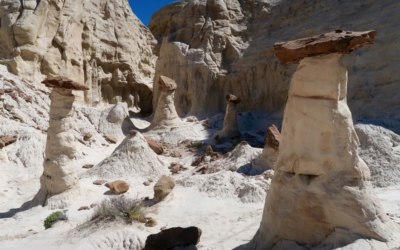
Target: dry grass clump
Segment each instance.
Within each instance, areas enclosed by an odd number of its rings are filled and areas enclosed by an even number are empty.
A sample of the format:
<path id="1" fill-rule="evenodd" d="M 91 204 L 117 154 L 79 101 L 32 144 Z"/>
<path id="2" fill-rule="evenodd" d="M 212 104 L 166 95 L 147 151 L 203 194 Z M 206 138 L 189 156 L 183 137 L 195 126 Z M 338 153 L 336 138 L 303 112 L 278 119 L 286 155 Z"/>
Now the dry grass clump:
<path id="1" fill-rule="evenodd" d="M 109 221 L 113 221 L 117 219 L 121 219 L 127 223 L 131 223 L 135 221 L 141 222 L 145 218 L 147 211 L 143 206 L 141 200 L 128 198 L 124 196 L 118 196 L 107 199 L 103 200 L 95 209 L 94 213 L 90 221 L 97 221 L 102 220 Z"/>

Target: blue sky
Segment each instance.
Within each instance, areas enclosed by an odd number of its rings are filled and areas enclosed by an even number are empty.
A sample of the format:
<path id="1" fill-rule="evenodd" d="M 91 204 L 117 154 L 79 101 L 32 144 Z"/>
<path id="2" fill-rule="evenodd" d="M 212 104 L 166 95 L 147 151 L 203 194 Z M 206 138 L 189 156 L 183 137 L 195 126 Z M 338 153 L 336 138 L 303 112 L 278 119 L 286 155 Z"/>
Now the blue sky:
<path id="1" fill-rule="evenodd" d="M 165 5 L 172 2 L 176 2 L 178 0 L 129 0 L 129 3 L 135 15 L 147 26 L 148 23 L 152 14 L 159 9 Z"/>

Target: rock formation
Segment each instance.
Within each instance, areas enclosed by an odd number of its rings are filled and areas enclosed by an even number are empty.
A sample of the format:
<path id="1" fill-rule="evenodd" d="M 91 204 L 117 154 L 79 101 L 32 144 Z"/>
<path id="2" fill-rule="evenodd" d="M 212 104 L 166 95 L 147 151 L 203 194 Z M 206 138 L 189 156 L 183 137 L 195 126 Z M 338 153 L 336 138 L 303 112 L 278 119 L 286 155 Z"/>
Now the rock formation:
<path id="1" fill-rule="evenodd" d="M 357 152 L 359 141 L 353 125 L 351 113 L 347 105 L 347 71 L 340 61 L 342 54 L 364 45 L 373 43 L 376 32 L 353 32 L 337 31 L 319 36 L 301 39 L 285 43 L 280 43 L 275 46 L 277 52 L 285 49 L 285 56 L 293 55 L 289 61 L 301 61 L 292 79 L 289 92 L 289 98 L 285 109 L 279 155 L 275 168 L 275 173 L 268 193 L 260 228 L 247 249 L 271 249 L 282 239 L 312 246 L 329 246 L 336 248 L 349 244 L 361 237 L 385 242 L 390 241 L 398 228 L 385 214 L 372 188 L 369 169 Z M 345 44 L 349 47 L 340 46 Z"/>
<path id="2" fill-rule="evenodd" d="M 133 129 L 115 150 L 112 154 L 97 165 L 85 173 L 85 176 L 97 176 L 105 179 L 124 178 L 127 176 L 135 176 L 135 175 L 143 177 L 157 177 L 168 173 L 168 169 L 149 146 L 143 135 Z"/>
<path id="3" fill-rule="evenodd" d="M 75 98 L 71 90 L 88 90 L 89 88 L 83 85 L 68 79 L 60 77 L 55 78 L 49 78 L 43 81 L 46 86 L 52 88 L 50 96 L 51 101 L 50 110 L 50 116 L 49 127 L 47 131 L 47 137 L 45 153 L 45 159 L 43 164 L 44 168 L 43 174 L 40 178 L 41 188 L 32 201 L 32 206 L 41 205 L 43 206 L 48 205 L 51 209 L 68 207 L 74 197 L 79 191 L 79 181 L 74 170 L 73 160 L 76 156 L 76 150 L 75 140 L 73 132 L 74 126 L 74 118 L 75 110 L 73 106 Z"/>
<path id="4" fill-rule="evenodd" d="M 164 76 L 160 76 L 158 82 L 161 90 L 161 94 L 160 94 L 158 103 L 156 107 L 154 117 L 150 125 L 146 130 L 168 128 L 176 126 L 182 124 L 182 120 L 179 117 L 176 111 L 174 101 L 174 93 L 177 87 L 177 85 L 175 81 L 169 78 Z"/>
<path id="5" fill-rule="evenodd" d="M 263 172 L 270 169 L 274 169 L 276 162 L 278 158 L 279 152 L 280 139 L 281 135 L 280 135 L 279 131 L 275 125 L 273 125 L 268 127 L 267 137 L 265 139 L 265 146 L 261 154 L 251 163 L 253 172 Z"/>
<path id="6" fill-rule="evenodd" d="M 119 140 L 123 139 L 134 127 L 134 126 L 129 116 L 128 105 L 126 102 L 118 102 L 117 104 L 110 108 L 103 110 L 99 119 L 98 131 L 105 135 L 111 135 L 115 137 Z"/>
<path id="7" fill-rule="evenodd" d="M 384 118 L 398 118 L 400 99 L 395 93 L 399 93 L 400 80 L 397 73 L 400 63 L 397 59 L 399 48 L 396 42 L 400 32 L 392 25 L 400 22 L 400 16 L 395 14 L 400 11 L 400 2 L 393 0 L 384 1 L 368 0 L 360 2 L 352 2 L 321 0 L 310 2 L 303 0 L 290 1 L 220 0 L 201 0 L 188 2 L 183 8 L 170 4 L 160 9 L 150 22 L 149 26 L 158 41 L 164 36 L 156 66 L 156 77 L 163 75 L 173 78 L 178 84 L 175 99 L 178 114 L 182 117 L 186 115 L 209 115 L 224 111 L 225 104 L 221 97 L 227 93 L 232 93 L 243 98 L 238 111 L 274 111 L 282 109 L 286 102 L 290 78 L 295 69 L 293 65 L 282 65 L 274 55 L 272 47 L 278 41 L 315 35 L 344 26 L 356 30 L 369 30 L 379 27 L 378 46 L 363 48 L 345 58 L 343 62 L 349 70 L 349 77 L 352 81 L 348 96 L 349 105 L 356 119 L 369 117 L 377 119 Z M 159 89 L 154 84 L 154 108 L 158 101 Z M 375 18 L 368 21 L 364 20 L 369 13 L 374 13 Z M 165 15 L 164 20 L 159 15 Z M 321 22 L 324 25 L 314 25 Z"/>
<path id="8" fill-rule="evenodd" d="M 108 0 L 74 0 L 70 1 L 62 0 L 48 0 L 44 1 L 28 0 L 19 1 L 9 0 L 3 0 L 0 7 L 0 64 L 6 64 L 11 72 L 31 81 L 38 82 L 47 77 L 58 75 L 70 76 L 72 80 L 83 83 L 91 89 L 85 93 L 85 100 L 91 105 L 96 105 L 102 101 L 113 103 L 124 99 L 130 107 L 135 106 L 145 113 L 152 113 L 152 95 L 151 86 L 154 75 L 156 41 L 149 30 L 141 23 L 133 13 L 127 0 L 112 1 Z"/>
<path id="9" fill-rule="evenodd" d="M 230 137 L 239 136 L 240 134 L 239 127 L 237 119 L 237 110 L 236 105 L 240 103 L 241 99 L 231 94 L 226 95 L 227 104 L 226 111 L 224 119 L 223 128 L 222 130 L 218 132 L 219 137 L 221 138 L 226 137 Z"/>

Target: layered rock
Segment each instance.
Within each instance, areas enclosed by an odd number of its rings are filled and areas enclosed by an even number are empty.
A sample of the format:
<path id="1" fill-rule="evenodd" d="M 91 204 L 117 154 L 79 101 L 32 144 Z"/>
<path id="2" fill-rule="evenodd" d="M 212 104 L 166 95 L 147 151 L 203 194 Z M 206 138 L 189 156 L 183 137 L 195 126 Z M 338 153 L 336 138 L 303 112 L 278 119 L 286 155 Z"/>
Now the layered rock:
<path id="1" fill-rule="evenodd" d="M 373 193 L 368 166 L 357 154 L 359 141 L 353 125 L 351 113 L 347 105 L 347 72 L 340 60 L 342 54 L 339 45 L 333 50 L 325 53 L 336 52 L 331 54 L 303 58 L 292 78 L 289 94 L 289 98 L 285 110 L 278 159 L 275 168 L 275 173 L 268 193 L 260 228 L 248 249 L 271 249 L 282 239 L 313 246 L 328 246 L 341 247 L 351 243 L 360 238 L 364 238 L 387 242 L 393 239 L 393 235 L 398 232 L 398 228 L 385 214 L 376 195 Z M 359 40 L 354 45 L 364 45 Z M 313 55 L 313 50 L 308 50 L 309 55 Z"/>
<path id="2" fill-rule="evenodd" d="M 152 112 L 151 100 L 152 100 L 151 86 L 154 74 L 154 65 L 156 57 L 152 54 L 157 42 L 147 28 L 139 21 L 130 8 L 127 0 L 112 1 L 108 0 L 95 1 L 89 0 L 85 1 L 77 0 L 68 1 L 46 0 L 41 1 L 31 0 L 16 1 L 10 0 L 3 0 L 0 9 L 1 24 L 0 29 L 0 64 L 6 64 L 11 72 L 31 81 L 38 82 L 48 76 L 61 75 L 67 76 L 90 87 L 90 91 L 85 94 L 85 100 L 91 105 L 96 105 L 103 101 L 113 103 L 124 99 L 130 106 L 136 106 L 146 113 Z"/>
<path id="3" fill-rule="evenodd" d="M 176 111 L 174 100 L 174 93 L 177 87 L 177 85 L 175 81 L 169 78 L 164 76 L 160 76 L 158 81 L 161 91 L 153 119 L 150 125 L 146 130 L 157 129 L 170 128 L 182 124 L 183 122 L 179 117 Z"/>
<path id="4" fill-rule="evenodd" d="M 342 26 L 354 30 L 369 30 L 379 27 L 377 41 L 380 46 L 361 49 L 345 58 L 343 62 L 349 70 L 349 78 L 353 83 L 349 87 L 348 102 L 357 120 L 362 117 L 399 119 L 400 99 L 397 94 L 400 86 L 397 71 L 400 66 L 400 62 L 396 59 L 399 49 L 396 43 L 399 32 L 394 25 L 400 22 L 399 12 L 400 3 L 394 0 L 382 1 L 370 0 L 359 2 L 320 0 L 311 2 L 303 0 L 288 1 L 222 0 L 189 1 L 182 9 L 170 4 L 162 8 L 159 13 L 165 13 L 167 19 L 163 35 L 158 25 L 149 25 L 156 37 L 165 36 L 156 66 L 156 76 L 165 75 L 176 80 L 178 88 L 174 97 L 178 113 L 181 117 L 187 114 L 192 115 L 213 114 L 224 111 L 226 105 L 222 97 L 228 92 L 243 98 L 238 111 L 259 110 L 263 111 L 280 110 L 286 102 L 290 77 L 295 70 L 294 66 L 279 63 L 273 52 L 273 44 L 279 41 L 316 35 Z M 154 103 L 158 103 L 159 87 L 154 85 Z M 154 16 L 154 23 L 162 17 Z M 325 25 L 314 25 L 321 22 Z"/>
<path id="5" fill-rule="evenodd" d="M 74 118 L 75 110 L 73 106 L 75 98 L 71 90 L 88 90 L 88 87 L 64 78 L 49 78 L 42 82 L 47 86 L 53 88 L 50 97 L 51 101 L 50 110 L 50 118 L 45 151 L 44 170 L 40 180 L 41 186 L 39 191 L 34 198 L 31 205 L 33 206 L 37 205 L 48 206 L 53 209 L 58 208 L 64 208 L 70 205 L 74 197 L 79 191 L 79 181 L 74 170 L 73 160 L 76 156 L 77 149 L 75 144 L 75 140 L 73 131 L 74 127 Z"/>

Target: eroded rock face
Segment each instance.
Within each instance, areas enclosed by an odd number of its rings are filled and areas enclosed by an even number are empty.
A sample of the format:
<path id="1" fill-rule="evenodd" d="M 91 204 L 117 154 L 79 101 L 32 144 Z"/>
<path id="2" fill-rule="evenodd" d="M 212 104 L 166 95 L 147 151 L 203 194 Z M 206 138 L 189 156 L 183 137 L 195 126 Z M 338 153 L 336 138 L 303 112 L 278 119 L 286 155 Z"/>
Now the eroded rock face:
<path id="1" fill-rule="evenodd" d="M 398 119 L 400 99 L 395 93 L 399 92 L 399 78 L 397 73 L 400 63 L 396 58 L 399 48 L 396 42 L 400 32 L 392 25 L 399 22 L 400 1 L 390 0 L 385 2 L 373 0 L 358 2 L 351 2 L 320 0 L 310 3 L 304 0 L 288 1 L 223 0 L 215 1 L 200 0 L 189 2 L 181 9 L 170 4 L 162 8 L 159 13 L 164 13 L 171 24 L 165 25 L 165 33 L 168 37 L 162 42 L 156 66 L 156 76 L 163 75 L 173 78 L 178 84 L 174 99 L 179 116 L 190 115 L 213 114 L 224 111 L 226 103 L 222 98 L 227 92 L 242 97 L 242 104 L 237 108 L 241 111 L 259 110 L 264 111 L 279 110 L 286 103 L 290 79 L 296 67 L 292 65 L 282 65 L 273 53 L 273 44 L 280 41 L 317 35 L 342 27 L 354 30 L 365 30 L 378 29 L 377 41 L 379 45 L 361 49 L 343 59 L 343 63 L 349 71 L 349 79 L 353 82 L 349 87 L 348 102 L 355 118 L 362 117 L 385 118 L 394 117 Z M 157 38 L 163 35 L 158 25 L 149 25 Z M 158 103 L 159 87 L 154 83 L 154 104 Z M 160 17 L 154 16 L 152 21 L 159 22 Z M 369 13 L 374 13 L 374 19 L 368 19 Z M 314 25 L 322 22 L 325 25 Z"/>
<path id="2" fill-rule="evenodd" d="M 59 75 L 69 77 L 90 87 L 90 91 L 85 94 L 85 100 L 91 105 L 96 105 L 103 100 L 112 104 L 124 99 L 129 105 L 138 107 L 143 112 L 148 113 L 152 111 L 151 101 L 152 97 L 151 85 L 153 80 L 155 59 L 154 53 L 156 41 L 149 31 L 137 18 L 132 12 L 127 1 L 123 0 L 112 1 L 108 0 L 88 0 L 84 1 L 78 0 L 67 1 L 63 0 L 25 0 L 21 1 L 5 0 L 1 2 L 0 11 L 1 24 L 0 29 L 0 63 L 8 65 L 9 70 L 27 80 L 38 82 L 49 76 Z"/>
<path id="3" fill-rule="evenodd" d="M 310 244 L 314 246 L 323 246 L 333 243 L 338 247 L 351 243 L 355 240 L 353 236 L 370 238 L 381 241 L 388 241 L 392 239 L 392 234 L 398 230 L 397 226 L 391 222 L 384 212 L 377 197 L 373 192 L 368 166 L 358 155 L 359 140 L 354 129 L 351 113 L 347 105 L 347 72 L 340 60 L 342 54 L 330 54 L 303 59 L 293 77 L 291 83 L 288 102 L 285 109 L 279 155 L 270 189 L 268 193 L 261 225 L 249 249 L 271 249 L 279 240 L 284 239 L 294 241 L 300 244 Z M 335 238 L 335 231 L 347 231 L 348 239 Z"/>

